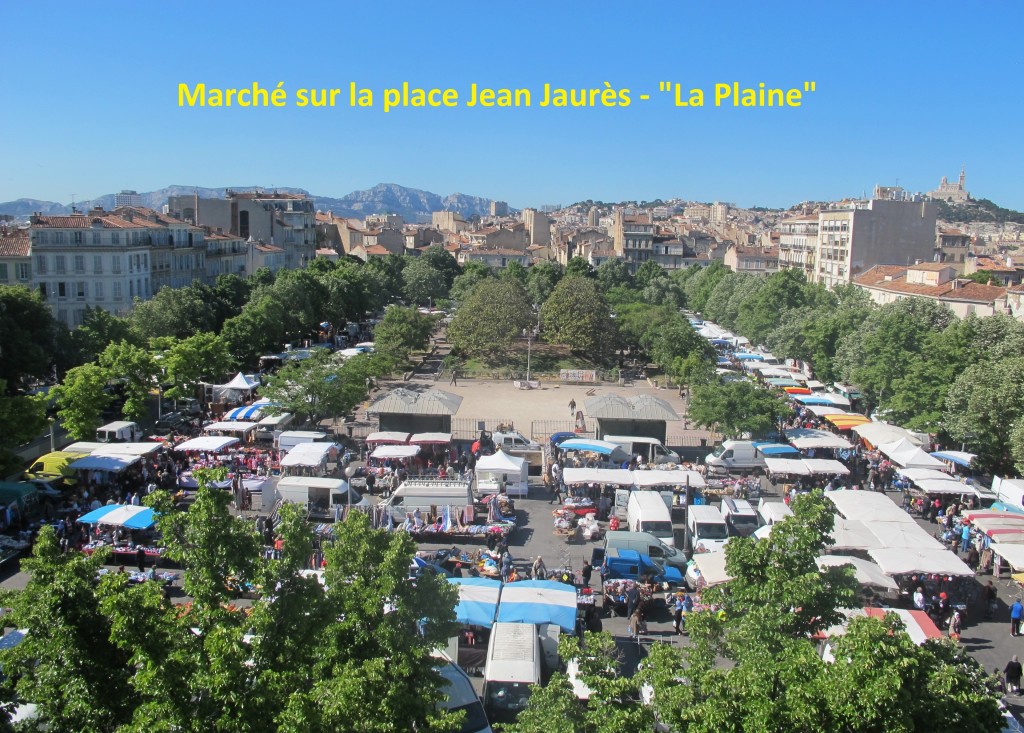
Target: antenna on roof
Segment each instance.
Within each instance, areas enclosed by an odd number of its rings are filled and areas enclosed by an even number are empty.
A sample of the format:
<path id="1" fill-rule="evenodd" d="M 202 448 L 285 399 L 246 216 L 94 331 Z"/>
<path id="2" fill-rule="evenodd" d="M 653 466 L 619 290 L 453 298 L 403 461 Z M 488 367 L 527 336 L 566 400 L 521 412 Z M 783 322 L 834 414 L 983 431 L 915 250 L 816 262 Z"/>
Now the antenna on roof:
<path id="1" fill-rule="evenodd" d="M 76 194 L 72 193 L 71 196 L 72 201 L 71 204 L 72 213 L 77 213 L 77 209 L 75 203 L 75 198 Z"/>

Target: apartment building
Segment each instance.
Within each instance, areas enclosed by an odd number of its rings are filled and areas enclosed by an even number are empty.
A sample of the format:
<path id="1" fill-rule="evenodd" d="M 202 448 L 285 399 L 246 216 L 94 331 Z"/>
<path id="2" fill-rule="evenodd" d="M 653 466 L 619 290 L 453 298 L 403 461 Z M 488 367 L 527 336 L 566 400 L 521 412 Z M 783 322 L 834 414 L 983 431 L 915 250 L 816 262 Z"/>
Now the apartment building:
<path id="1" fill-rule="evenodd" d="M 522 210 L 522 221 L 525 225 L 529 240 L 528 245 L 539 244 L 545 245 L 551 243 L 551 220 L 547 213 L 531 208 L 526 208 Z"/>
<path id="2" fill-rule="evenodd" d="M 779 254 L 778 265 L 779 269 L 797 269 L 802 270 L 809 281 L 813 279 L 815 259 L 817 252 L 818 226 L 818 214 L 792 217 L 779 222 Z"/>
<path id="3" fill-rule="evenodd" d="M 30 288 L 32 282 L 32 275 L 30 251 L 30 239 L 27 229 L 16 228 L 9 230 L 4 229 L 0 230 L 0 285 L 23 285 Z"/>
<path id="4" fill-rule="evenodd" d="M 654 236 L 654 225 L 649 215 L 645 214 L 639 214 L 627 215 L 623 210 L 619 209 L 614 212 L 613 218 L 612 237 L 615 254 L 624 259 L 633 272 L 644 262 L 652 257 Z"/>
<path id="5" fill-rule="evenodd" d="M 989 316 L 998 313 L 1012 313 L 1012 305 L 1008 304 L 1007 288 L 958 279 L 955 267 L 949 264 L 928 262 L 910 266 L 890 265 L 877 265 L 855 278 L 853 283 L 868 293 L 875 303 L 884 304 L 912 297 L 931 299 L 944 305 L 960 318 L 970 315 Z"/>
<path id="6" fill-rule="evenodd" d="M 150 259 L 151 277 L 150 282 L 153 294 L 165 287 L 179 288 L 186 287 L 195 281 L 212 282 L 215 276 L 211 278 L 206 265 L 207 254 L 203 230 L 184 221 L 148 208 L 123 206 L 112 212 L 126 221 L 147 226 L 150 230 L 151 246 Z"/>
<path id="7" fill-rule="evenodd" d="M 761 246 L 730 243 L 727 247 L 724 254 L 723 263 L 734 272 L 763 275 L 771 275 L 779 270 L 779 249 L 774 246 Z"/>

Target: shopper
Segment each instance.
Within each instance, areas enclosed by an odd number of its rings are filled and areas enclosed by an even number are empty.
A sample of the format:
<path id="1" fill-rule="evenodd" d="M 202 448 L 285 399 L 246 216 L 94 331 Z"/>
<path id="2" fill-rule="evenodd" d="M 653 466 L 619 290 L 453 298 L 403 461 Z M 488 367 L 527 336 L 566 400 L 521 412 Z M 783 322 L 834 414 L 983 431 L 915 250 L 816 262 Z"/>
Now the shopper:
<path id="1" fill-rule="evenodd" d="M 1008 694 L 1017 694 L 1020 689 L 1022 674 L 1024 671 L 1017 655 L 1013 655 L 1011 660 L 1004 669 L 1004 673 L 1006 680 L 1006 686 Z"/>
<path id="2" fill-rule="evenodd" d="M 1020 635 L 1020 629 L 1022 618 L 1024 615 L 1024 605 L 1018 597 L 1014 602 L 1010 609 L 1011 629 L 1011 636 L 1016 636 Z"/>

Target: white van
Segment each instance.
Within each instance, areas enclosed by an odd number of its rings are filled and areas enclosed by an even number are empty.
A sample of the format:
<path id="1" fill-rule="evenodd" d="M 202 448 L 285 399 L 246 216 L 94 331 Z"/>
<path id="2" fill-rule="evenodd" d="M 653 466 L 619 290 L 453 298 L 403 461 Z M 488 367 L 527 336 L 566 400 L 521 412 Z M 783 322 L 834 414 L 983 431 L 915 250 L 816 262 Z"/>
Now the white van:
<path id="1" fill-rule="evenodd" d="M 286 431 L 280 433 L 276 442 L 276 446 L 281 453 L 286 453 L 297 445 L 302 443 L 306 443 L 326 441 L 328 437 L 326 433 L 313 431 Z"/>
<path id="2" fill-rule="evenodd" d="M 542 655 L 537 627 L 533 624 L 498 622 L 492 626 L 484 671 L 483 696 L 485 712 L 495 721 L 512 722 L 527 705 L 534 686 L 541 683 Z"/>
<path id="3" fill-rule="evenodd" d="M 293 413 L 280 413 L 282 414 L 267 417 L 260 420 L 257 424 L 254 436 L 255 441 L 273 443 L 283 431 L 287 430 L 293 421 L 294 417 Z"/>
<path id="4" fill-rule="evenodd" d="M 655 491 L 635 490 L 630 493 L 627 505 L 627 520 L 628 528 L 635 532 L 647 532 L 662 540 L 667 545 L 674 546 L 675 542 L 673 532 L 671 512 L 660 493 Z"/>
<path id="5" fill-rule="evenodd" d="M 619 445 L 630 455 L 639 455 L 642 462 L 657 464 L 673 463 L 678 464 L 681 460 L 678 454 L 664 447 L 661 441 L 656 438 L 637 436 L 627 436 L 605 435 L 602 440 Z"/>
<path id="6" fill-rule="evenodd" d="M 727 497 L 722 499 L 721 511 L 731 532 L 737 536 L 746 537 L 752 535 L 759 527 L 758 515 L 747 500 Z"/>
<path id="7" fill-rule="evenodd" d="M 369 501 L 350 488 L 345 480 L 317 477 L 292 476 L 282 478 L 278 481 L 276 489 L 276 498 L 286 502 L 299 504 L 306 507 L 310 517 L 330 520 L 339 518 L 342 510 L 351 503 L 351 506 L 368 507 Z"/>
<path id="8" fill-rule="evenodd" d="M 717 507 L 705 505 L 694 505 L 687 508 L 686 546 L 689 551 L 695 553 L 722 551 L 729 536 L 728 526 L 721 512 Z"/>
<path id="9" fill-rule="evenodd" d="M 469 677 L 446 653 L 439 650 L 432 654 L 438 662 L 435 668 L 444 679 L 443 690 L 445 698 L 437 707 L 452 712 L 465 711 L 459 733 L 492 733 L 486 713 Z"/>
<path id="10" fill-rule="evenodd" d="M 143 432 L 140 426 L 136 422 L 122 421 L 116 421 L 103 426 L 97 429 L 96 436 L 97 442 L 104 443 L 131 442 L 137 442 L 141 440 L 143 436 Z"/>

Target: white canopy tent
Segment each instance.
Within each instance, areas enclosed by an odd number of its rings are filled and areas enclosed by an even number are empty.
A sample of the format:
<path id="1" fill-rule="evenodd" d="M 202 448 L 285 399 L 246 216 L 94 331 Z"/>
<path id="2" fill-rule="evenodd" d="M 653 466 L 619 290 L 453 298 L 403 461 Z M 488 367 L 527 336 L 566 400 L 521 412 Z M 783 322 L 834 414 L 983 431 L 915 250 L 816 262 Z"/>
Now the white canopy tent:
<path id="1" fill-rule="evenodd" d="M 411 445 L 394 445 L 382 444 L 375 448 L 369 457 L 380 459 L 399 459 L 410 458 L 420 453 L 420 447 Z"/>
<path id="2" fill-rule="evenodd" d="M 786 431 L 786 436 L 791 445 L 801 450 L 816 448 L 849 449 L 853 447 L 850 442 L 827 431 L 802 428 L 795 428 Z"/>
<path id="3" fill-rule="evenodd" d="M 211 434 L 226 433 L 243 437 L 247 436 L 256 429 L 257 423 L 253 422 L 239 421 L 221 421 L 212 423 L 203 428 L 204 433 Z"/>
<path id="4" fill-rule="evenodd" d="M 837 475 L 847 475 L 851 472 L 844 464 L 839 461 L 832 459 L 807 458 L 802 461 L 809 469 L 812 474 Z"/>
<path id="5" fill-rule="evenodd" d="M 867 528 L 879 541 L 881 548 L 893 549 L 900 548 L 945 550 L 944 546 L 916 523 L 909 524 L 905 523 L 883 521 L 867 523 Z"/>
<path id="6" fill-rule="evenodd" d="M 172 449 L 180 452 L 192 451 L 219 452 L 239 443 L 239 439 L 234 437 L 224 436 L 202 436 L 185 441 Z"/>
<path id="7" fill-rule="evenodd" d="M 765 461 L 768 472 L 779 475 L 815 475 L 819 474 L 832 475 L 848 475 L 849 471 L 844 464 L 838 461 L 829 459 L 787 459 L 767 457 Z"/>
<path id="8" fill-rule="evenodd" d="M 867 491 L 838 490 L 825 492 L 824 496 L 830 500 L 843 517 L 866 522 L 896 522 L 916 525 L 916 521 L 884 494 Z"/>
<path id="9" fill-rule="evenodd" d="M 884 443 L 892 443 L 904 438 L 915 445 L 920 445 L 921 441 L 903 428 L 879 422 L 871 422 L 853 427 L 852 430 L 860 437 L 875 446 L 879 446 Z"/>
<path id="10" fill-rule="evenodd" d="M 836 514 L 834 521 L 834 525 L 831 536 L 835 543 L 828 546 L 828 550 L 837 552 L 846 551 L 864 551 L 883 547 L 877 536 L 870 531 L 867 524 L 859 520 L 850 520 Z"/>
<path id="11" fill-rule="evenodd" d="M 693 488 L 704 488 L 707 484 L 703 477 L 696 471 L 680 469 L 669 470 L 654 469 L 650 470 L 637 470 L 632 472 L 633 484 L 639 487 L 668 486 L 689 486 Z"/>
<path id="12" fill-rule="evenodd" d="M 1024 570 L 1024 544 L 993 542 L 990 546 L 993 552 L 1005 561 L 1013 570 L 1018 571 Z"/>
<path id="13" fill-rule="evenodd" d="M 452 433 L 434 432 L 413 434 L 409 439 L 409 443 L 415 445 L 445 445 L 452 442 Z"/>
<path id="14" fill-rule="evenodd" d="M 912 481 L 916 482 L 920 480 L 956 480 L 949 474 L 938 470 L 926 468 L 903 468 L 898 471 L 899 474 Z"/>
<path id="15" fill-rule="evenodd" d="M 503 482 L 505 486 L 505 492 L 510 496 L 526 497 L 528 493 L 528 472 L 529 464 L 524 458 L 513 456 L 500 450 L 494 454 L 481 457 L 476 463 L 475 470 L 478 492 L 485 494 L 498 493 Z"/>
<path id="16" fill-rule="evenodd" d="M 164 447 L 161 442 L 149 441 L 151 442 L 129 443 L 115 443 L 105 444 L 100 448 L 92 452 L 95 455 L 123 455 L 146 456 L 154 454 L 160 451 Z"/>
<path id="17" fill-rule="evenodd" d="M 878 444 L 878 450 L 887 456 L 896 463 L 905 468 L 925 468 L 940 469 L 945 466 L 941 461 L 931 456 L 905 437 L 893 442 Z"/>
<path id="18" fill-rule="evenodd" d="M 383 431 L 369 434 L 365 439 L 365 443 L 369 445 L 390 444 L 397 444 L 399 445 L 408 443 L 410 436 L 408 432 L 392 431 Z"/>
<path id="19" fill-rule="evenodd" d="M 875 587 L 890 592 L 899 592 L 899 586 L 890 576 L 885 574 L 878 564 L 860 558 L 840 555 L 826 555 L 815 558 L 819 568 L 849 566 L 854 567 L 854 578 L 862 585 Z"/>
<path id="20" fill-rule="evenodd" d="M 118 473 L 122 471 L 140 460 L 139 456 L 121 455 L 96 455 L 94 454 L 75 461 L 69 465 L 69 469 L 76 470 L 103 471 L 103 472 Z"/>
<path id="21" fill-rule="evenodd" d="M 733 580 L 726 570 L 726 552 L 712 552 L 710 553 L 698 553 L 694 555 L 693 560 L 705 585 L 709 587 L 721 584 Z"/>
<path id="22" fill-rule="evenodd" d="M 330 451 L 337 447 L 334 443 L 315 442 L 313 443 L 302 443 L 293 448 L 281 459 L 280 464 L 282 468 L 314 468 L 320 466 L 325 466 Z"/>
<path id="23" fill-rule="evenodd" d="M 563 474 L 563 480 L 567 485 L 588 484 L 608 484 L 624 486 L 629 486 L 633 484 L 633 477 L 631 471 L 623 469 L 578 468 L 565 468 Z"/>
<path id="24" fill-rule="evenodd" d="M 869 550 L 870 557 L 877 563 L 884 573 L 891 576 L 918 573 L 955 576 L 973 576 L 975 572 L 958 557 L 947 549 L 903 548 L 886 548 Z"/>
<path id="25" fill-rule="evenodd" d="M 258 387 L 260 383 L 258 379 L 248 377 L 242 373 L 240 371 L 234 378 L 227 383 L 218 386 L 222 389 L 248 392 Z"/>
<path id="26" fill-rule="evenodd" d="M 839 407 L 818 405 L 809 405 L 805 407 L 819 418 L 830 414 L 846 414 L 845 410 Z"/>
<path id="27" fill-rule="evenodd" d="M 914 482 L 921 490 L 929 494 L 960 495 L 969 494 L 980 497 L 980 493 L 977 488 L 957 480 L 948 478 L 943 480 L 927 479 L 921 479 Z"/>

